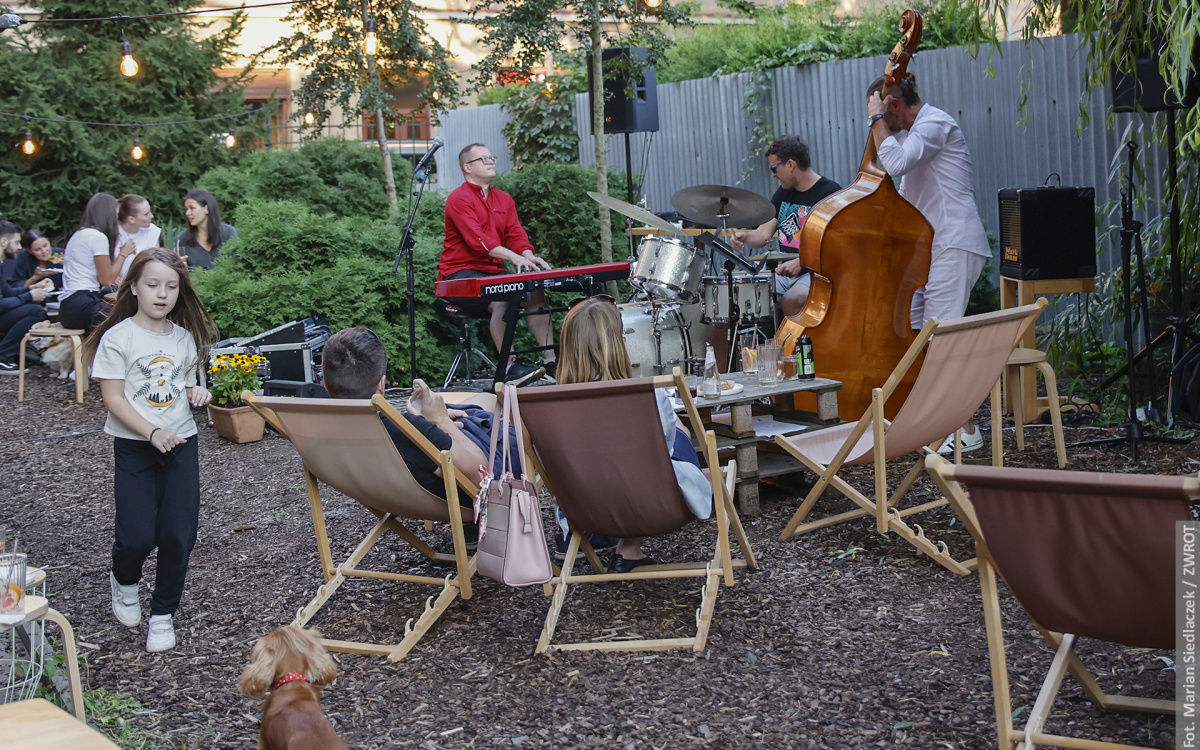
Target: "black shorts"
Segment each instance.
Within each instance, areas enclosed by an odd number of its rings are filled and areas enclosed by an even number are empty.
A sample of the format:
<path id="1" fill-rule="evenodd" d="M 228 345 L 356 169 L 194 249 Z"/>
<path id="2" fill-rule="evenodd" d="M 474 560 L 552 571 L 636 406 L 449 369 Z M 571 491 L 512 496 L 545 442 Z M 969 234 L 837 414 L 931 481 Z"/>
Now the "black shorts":
<path id="1" fill-rule="evenodd" d="M 463 298 L 455 297 L 453 298 L 441 298 L 458 309 L 459 313 L 467 315 L 473 318 L 479 318 L 483 319 L 490 318 L 489 306 L 494 300 L 486 300 L 479 297 L 467 297 Z M 479 278 L 500 275 L 508 272 L 499 272 L 493 273 L 472 269 L 465 269 L 446 276 L 444 280 Z M 525 294 L 517 297 L 515 301 L 520 302 L 526 301 L 530 295 Z"/>

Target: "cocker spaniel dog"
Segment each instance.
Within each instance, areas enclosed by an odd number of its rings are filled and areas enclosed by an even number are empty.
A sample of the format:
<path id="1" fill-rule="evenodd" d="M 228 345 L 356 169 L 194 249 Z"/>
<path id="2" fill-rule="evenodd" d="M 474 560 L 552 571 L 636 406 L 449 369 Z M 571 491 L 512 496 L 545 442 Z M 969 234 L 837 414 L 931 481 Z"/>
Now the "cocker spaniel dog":
<path id="1" fill-rule="evenodd" d="M 258 745 L 259 750 L 347 750 L 321 709 L 319 687 L 334 681 L 337 672 L 335 664 L 318 639 L 320 633 L 289 625 L 278 628 L 255 643 L 250 664 L 246 666 L 238 684 L 242 693 L 251 698 L 258 698 L 271 691 L 264 705 Z"/>

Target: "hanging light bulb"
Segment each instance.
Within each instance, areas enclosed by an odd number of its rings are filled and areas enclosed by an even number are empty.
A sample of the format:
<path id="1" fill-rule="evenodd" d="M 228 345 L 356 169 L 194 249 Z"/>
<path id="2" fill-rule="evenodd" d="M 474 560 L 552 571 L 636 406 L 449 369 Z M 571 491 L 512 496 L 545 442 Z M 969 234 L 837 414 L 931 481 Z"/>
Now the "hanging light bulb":
<path id="1" fill-rule="evenodd" d="M 134 145 L 131 151 L 131 157 L 135 160 L 139 161 L 144 158 L 145 152 L 140 143 L 140 138 L 135 137 Z"/>
<path id="2" fill-rule="evenodd" d="M 649 8 L 656 9 L 660 7 L 662 3 L 662 0 L 644 0 L 645 5 Z"/>
<path id="3" fill-rule="evenodd" d="M 232 129 L 226 134 L 226 135 L 224 140 L 226 147 L 231 149 L 235 147 L 237 143 L 236 137 Z"/>
<path id="4" fill-rule="evenodd" d="M 306 111 L 303 120 L 305 124 L 309 126 L 313 125 L 315 121 L 315 115 L 310 111 Z"/>
<path id="5" fill-rule="evenodd" d="M 37 149 L 37 145 L 32 138 L 31 132 L 28 129 L 25 134 L 25 138 L 21 146 L 22 152 L 27 155 L 31 155 L 35 153 Z"/>
<path id="6" fill-rule="evenodd" d="M 121 72 L 127 77 L 133 77 L 138 73 L 139 65 L 133 57 L 130 42 L 122 40 L 121 45 L 121 49 L 122 59 L 120 65 Z"/>
<path id="7" fill-rule="evenodd" d="M 364 53 L 370 56 L 375 56 L 378 50 L 377 27 L 373 13 L 367 18 L 363 43 Z"/>

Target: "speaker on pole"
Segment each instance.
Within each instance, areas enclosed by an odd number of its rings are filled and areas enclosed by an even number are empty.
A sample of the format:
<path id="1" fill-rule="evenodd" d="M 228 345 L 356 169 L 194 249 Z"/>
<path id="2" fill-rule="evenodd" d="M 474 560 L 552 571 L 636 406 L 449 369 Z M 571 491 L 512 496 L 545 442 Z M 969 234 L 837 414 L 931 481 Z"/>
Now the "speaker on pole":
<path id="1" fill-rule="evenodd" d="M 646 65 L 650 50 L 640 47 L 624 47 L 602 49 L 602 61 L 604 72 L 604 134 L 644 132 L 655 132 L 659 130 L 656 75 L 655 67 Z M 593 94 L 591 59 L 590 53 L 588 59 L 589 83 L 589 103 Z"/>
<path id="2" fill-rule="evenodd" d="M 1200 44 L 1193 44 L 1190 69 L 1184 86 L 1182 99 L 1172 91 L 1160 71 L 1160 57 L 1157 51 L 1166 41 L 1161 31 L 1154 29 L 1151 33 L 1146 46 L 1132 49 L 1135 65 L 1133 72 L 1120 71 L 1114 64 L 1111 68 L 1111 82 L 1114 112 L 1133 112 L 1139 109 L 1148 112 L 1191 108 L 1200 98 Z"/>

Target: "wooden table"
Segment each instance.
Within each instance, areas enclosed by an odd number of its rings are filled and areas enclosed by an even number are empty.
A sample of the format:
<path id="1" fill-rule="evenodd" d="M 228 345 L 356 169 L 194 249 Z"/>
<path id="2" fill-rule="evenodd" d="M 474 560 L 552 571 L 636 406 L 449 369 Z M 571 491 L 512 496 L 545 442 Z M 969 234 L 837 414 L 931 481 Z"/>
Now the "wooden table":
<path id="1" fill-rule="evenodd" d="M 768 439 L 755 434 L 753 423 L 756 401 L 769 397 L 775 403 L 773 408 L 764 407 L 761 413 L 772 413 L 779 419 L 812 429 L 818 429 L 840 423 L 837 408 L 837 392 L 842 389 L 842 382 L 825 378 L 783 380 L 770 387 L 760 384 L 755 374 L 734 373 L 722 375 L 722 379 L 741 384 L 745 390 L 732 395 L 725 395 L 715 400 L 696 398 L 696 405 L 718 436 L 718 449 L 733 447 L 736 452 L 738 480 L 737 495 L 740 513 L 753 516 L 760 512 L 758 483 L 760 479 L 801 469 L 802 465 L 788 457 L 771 457 L 769 465 L 760 464 L 759 446 Z M 794 410 L 792 395 L 798 392 L 814 392 L 817 398 L 818 411 L 814 413 Z M 711 409 L 728 405 L 730 413 L 730 424 L 712 423 Z"/>
<path id="2" fill-rule="evenodd" d="M 1048 294 L 1089 293 L 1095 290 L 1095 278 L 1048 279 L 1024 280 L 1000 276 L 1000 301 L 1001 309 L 1033 304 L 1038 296 Z M 1035 374 L 1020 367 L 1020 391 L 1024 406 L 1024 417 L 1027 422 L 1037 421 L 1043 410 L 1049 409 L 1048 400 L 1037 396 Z M 1019 345 L 1021 348 L 1036 349 L 1036 336 L 1034 327 L 1030 326 Z"/>
<path id="3" fill-rule="evenodd" d="M 0 737 L 6 750 L 63 750 L 118 750 L 118 746 L 84 723 L 44 699 L 37 698 L 0 706 Z"/>

